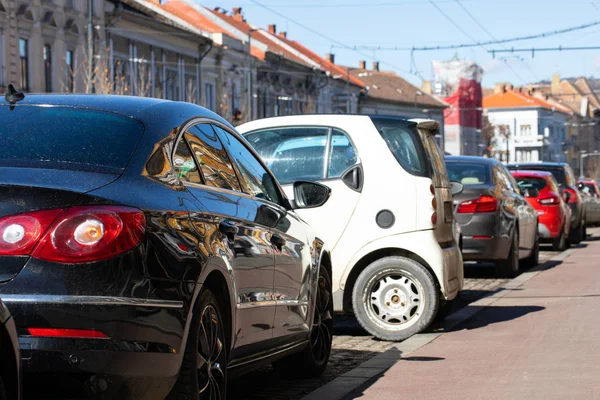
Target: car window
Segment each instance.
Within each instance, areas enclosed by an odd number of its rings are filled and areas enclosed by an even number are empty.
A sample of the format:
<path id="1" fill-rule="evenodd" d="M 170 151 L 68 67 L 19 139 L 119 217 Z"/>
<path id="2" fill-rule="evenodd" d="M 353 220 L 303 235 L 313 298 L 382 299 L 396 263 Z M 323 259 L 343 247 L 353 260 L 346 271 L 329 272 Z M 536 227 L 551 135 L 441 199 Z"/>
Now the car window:
<path id="1" fill-rule="evenodd" d="M 534 188 L 540 191 L 548 186 L 548 182 L 544 178 L 540 178 L 528 177 L 519 176 L 514 178 L 521 189 Z"/>
<path id="2" fill-rule="evenodd" d="M 371 117 L 373 122 L 378 131 L 381 135 L 399 164 L 409 173 L 417 176 L 430 177 L 429 162 L 415 124 L 406 121 L 387 118 L 383 118 Z"/>
<path id="3" fill-rule="evenodd" d="M 325 161 L 327 140 L 329 131 L 329 127 L 302 127 L 289 127 L 271 128 L 247 133 L 244 137 L 262 158 L 281 184 L 288 184 L 298 180 L 315 181 L 325 179 L 327 175 Z"/>
<path id="4" fill-rule="evenodd" d="M 330 151 L 327 174 L 327 179 L 337 178 L 341 177 L 342 174 L 351 167 L 357 164 L 358 158 L 355 149 L 347 135 L 343 132 L 337 129 L 333 129 L 331 138 Z"/>
<path id="5" fill-rule="evenodd" d="M 449 187 L 450 185 L 448 177 L 448 173 L 444 161 L 443 154 L 436 140 L 434 135 L 426 133 L 423 140 L 424 146 L 431 159 L 431 164 L 433 171 L 433 179 L 436 187 Z"/>
<path id="6" fill-rule="evenodd" d="M 502 172 L 505 177 L 508 181 L 510 189 L 511 190 L 519 194 L 522 194 L 520 189 L 516 181 L 512 175 L 510 173 L 504 166 L 500 166 Z"/>
<path id="7" fill-rule="evenodd" d="M 230 155 L 237 167 L 243 181 L 247 189 L 252 196 L 270 201 L 277 204 L 284 206 L 283 198 L 277 185 L 275 180 L 246 146 L 246 145 L 229 132 L 219 127 L 213 127 L 222 139 L 226 146 Z"/>
<path id="8" fill-rule="evenodd" d="M 456 162 L 452 161 L 446 163 L 446 167 L 450 181 L 459 182 L 466 186 L 481 185 L 491 185 L 491 179 L 489 166 L 485 164 L 480 164 L 468 162 Z"/>
<path id="9" fill-rule="evenodd" d="M 577 181 L 574 174 L 572 170 L 569 166 L 565 166 L 565 174 L 567 178 L 567 186 L 573 187 L 577 185 L 576 184 Z"/>
<path id="10" fill-rule="evenodd" d="M 552 176 L 551 176 L 547 178 L 548 180 L 548 186 L 550 191 L 555 192 L 559 192 L 559 185 L 555 178 Z"/>
<path id="11" fill-rule="evenodd" d="M 223 145 L 210 125 L 206 124 L 198 124 L 189 128 L 185 136 L 200 167 L 206 185 L 226 189 L 240 191 L 240 185 L 231 162 Z"/>
<path id="12" fill-rule="evenodd" d="M 144 132 L 144 125 L 136 119 L 116 113 L 80 108 L 56 106 L 48 107 L 29 105 L 18 105 L 12 110 L 7 106 L 0 106 L 0 166 L 30 166 L 36 168 L 63 169 L 96 172 L 121 172 L 128 164 Z"/>
<path id="13" fill-rule="evenodd" d="M 496 182 L 502 186 L 503 190 L 513 191 L 513 188 L 511 183 L 507 176 L 505 175 L 503 170 L 499 166 L 495 166 L 497 167 L 494 167 L 494 173 Z"/>
<path id="14" fill-rule="evenodd" d="M 178 143 L 173 162 L 173 166 L 178 179 L 181 181 L 193 183 L 202 183 L 199 171 L 190 149 L 183 137 Z"/>

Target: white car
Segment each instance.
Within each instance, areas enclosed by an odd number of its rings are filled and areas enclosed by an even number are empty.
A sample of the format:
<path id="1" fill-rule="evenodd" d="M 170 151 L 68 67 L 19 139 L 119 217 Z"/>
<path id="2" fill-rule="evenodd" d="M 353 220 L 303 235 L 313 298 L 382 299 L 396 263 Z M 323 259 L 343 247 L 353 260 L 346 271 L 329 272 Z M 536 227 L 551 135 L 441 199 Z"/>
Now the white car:
<path id="1" fill-rule="evenodd" d="M 241 125 L 237 128 L 264 159 L 289 196 L 293 198 L 292 183 L 296 181 L 318 182 L 331 188 L 331 197 L 322 207 L 298 210 L 298 214 L 309 223 L 332 249 L 334 305 L 335 312 L 353 313 L 364 328 L 376 337 L 387 340 L 403 340 L 425 329 L 435 318 L 440 308 L 455 298 L 463 285 L 463 259 L 454 236 L 452 196 L 443 157 L 434 137 L 438 130 L 438 122 L 427 120 L 410 120 L 394 117 L 350 115 L 305 115 L 263 119 Z M 303 199 L 293 199 L 302 203 Z"/>

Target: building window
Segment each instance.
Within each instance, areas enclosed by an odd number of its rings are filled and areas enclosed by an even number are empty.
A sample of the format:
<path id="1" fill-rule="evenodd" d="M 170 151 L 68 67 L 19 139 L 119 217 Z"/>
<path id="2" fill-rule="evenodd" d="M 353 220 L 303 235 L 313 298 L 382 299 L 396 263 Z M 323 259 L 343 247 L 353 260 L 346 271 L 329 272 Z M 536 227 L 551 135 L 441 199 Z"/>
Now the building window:
<path id="1" fill-rule="evenodd" d="M 215 98 L 215 94 L 214 85 L 211 83 L 206 83 L 205 86 L 205 106 L 209 109 L 213 111 L 216 111 Z"/>
<path id="2" fill-rule="evenodd" d="M 45 91 L 48 93 L 52 92 L 52 70 L 51 53 L 51 49 L 50 45 L 46 44 L 43 48 L 44 71 L 45 87 Z"/>
<path id="3" fill-rule="evenodd" d="M 74 92 L 74 82 L 73 78 L 74 74 L 74 60 L 73 51 L 67 49 L 66 54 L 66 81 L 65 79 L 66 85 L 66 90 L 71 93 Z"/>
<path id="4" fill-rule="evenodd" d="M 20 39 L 19 42 L 20 64 L 20 89 L 26 91 L 29 89 L 29 85 L 28 56 L 28 41 L 25 39 Z"/>
<path id="5" fill-rule="evenodd" d="M 531 125 L 520 125 L 520 136 L 530 136 L 531 134 Z"/>

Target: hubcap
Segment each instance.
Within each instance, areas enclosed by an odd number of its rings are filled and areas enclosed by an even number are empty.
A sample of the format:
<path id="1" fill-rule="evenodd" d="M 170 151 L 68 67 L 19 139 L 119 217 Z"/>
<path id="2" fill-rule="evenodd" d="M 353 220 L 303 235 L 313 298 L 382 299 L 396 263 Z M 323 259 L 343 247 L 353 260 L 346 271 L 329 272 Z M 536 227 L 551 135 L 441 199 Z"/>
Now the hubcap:
<path id="1" fill-rule="evenodd" d="M 200 336 L 198 344 L 197 361 L 197 367 L 199 394 L 199 399 L 221 400 L 224 396 L 226 381 L 224 368 L 225 362 L 225 353 L 223 350 L 224 336 L 216 309 L 211 305 L 207 305 L 204 309 L 201 317 Z"/>
<path id="2" fill-rule="evenodd" d="M 318 285 L 315 314 L 311 336 L 311 347 L 315 361 L 320 364 L 326 361 L 329 355 L 332 341 L 333 320 L 332 313 L 333 315 L 330 287 L 330 283 L 325 276 L 319 276 Z"/>
<path id="3" fill-rule="evenodd" d="M 370 284 L 367 288 L 367 313 L 370 319 L 379 325 L 383 326 L 387 329 L 402 330 L 415 323 L 422 314 L 424 306 L 424 290 L 419 281 L 406 272 L 399 273 L 395 272 L 387 272 L 373 278 Z"/>

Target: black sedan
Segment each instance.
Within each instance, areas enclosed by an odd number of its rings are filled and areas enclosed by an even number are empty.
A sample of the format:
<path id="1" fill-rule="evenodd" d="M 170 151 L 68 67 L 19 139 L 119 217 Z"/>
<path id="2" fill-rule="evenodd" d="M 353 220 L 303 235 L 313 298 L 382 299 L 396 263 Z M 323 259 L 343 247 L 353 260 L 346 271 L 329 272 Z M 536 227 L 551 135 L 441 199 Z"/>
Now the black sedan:
<path id="1" fill-rule="evenodd" d="M 459 156 L 450 156 L 445 159 L 450 180 L 462 183 L 465 189 L 459 194 L 454 196 L 455 208 L 455 217 L 461 228 L 463 241 L 463 260 L 468 261 L 491 261 L 496 263 L 498 275 L 509 277 L 516 276 L 520 269 L 520 259 L 531 265 L 538 265 L 539 243 L 537 213 L 528 203 L 521 192 L 516 182 L 509 172 L 499 161 L 490 158 Z"/>
<path id="2" fill-rule="evenodd" d="M 0 399 L 5 400 L 20 399 L 21 394 L 20 367 L 21 362 L 17 334 L 14 321 L 5 305 L 0 298 Z"/>
<path id="3" fill-rule="evenodd" d="M 225 399 L 228 378 L 271 362 L 297 375 L 320 375 L 328 362 L 332 337 L 331 264 L 326 246 L 296 214 L 294 208 L 317 206 L 327 201 L 330 189 L 318 184 L 296 183 L 295 203 L 289 202 L 271 173 L 244 139 L 222 118 L 199 106 L 162 100 L 115 96 L 25 95 L 11 93 L 0 109 L 0 295 L 10 308 L 17 326 L 27 389 L 38 385 L 45 391 L 67 378 L 76 398 L 133 399 Z M 49 387 L 37 384 L 38 380 L 49 376 L 55 379 Z"/>

